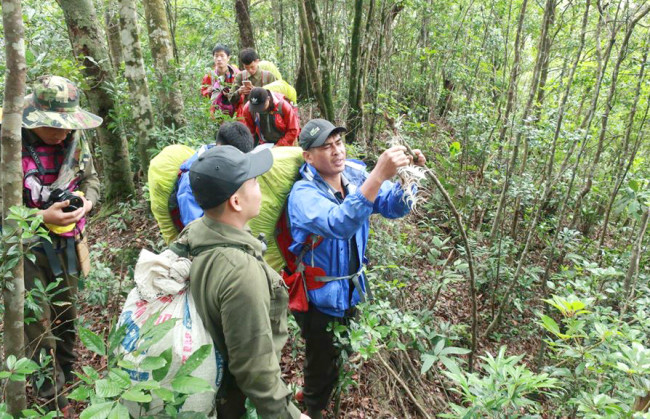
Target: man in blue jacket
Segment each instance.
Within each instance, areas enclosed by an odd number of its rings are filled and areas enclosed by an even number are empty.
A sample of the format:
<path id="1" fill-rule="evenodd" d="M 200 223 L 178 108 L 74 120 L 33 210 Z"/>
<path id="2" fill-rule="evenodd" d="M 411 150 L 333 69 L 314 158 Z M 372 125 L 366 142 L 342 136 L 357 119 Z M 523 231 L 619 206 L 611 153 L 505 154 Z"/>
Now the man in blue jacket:
<path id="1" fill-rule="evenodd" d="M 410 202 L 405 197 L 401 185 L 390 182 L 399 168 L 413 163 L 413 158 L 407 155 L 405 146 L 396 146 L 388 149 L 380 156 L 374 169 L 369 174 L 365 169 L 365 163 L 346 159 L 345 145 L 340 134 L 346 130 L 322 119 L 316 119 L 308 122 L 301 131 L 299 140 L 306 163 L 300 169 L 302 178 L 294 184 L 288 200 L 288 212 L 293 241 L 289 249 L 306 264 L 323 270 L 326 275 L 315 279 L 325 283 L 321 288 L 308 290 L 309 306 L 308 312 L 293 312 L 306 343 L 303 397 L 309 417 L 320 419 L 337 381 L 339 368 L 339 350 L 335 347 L 333 333 L 326 330 L 330 322 L 347 324 L 354 313 L 354 306 L 364 299 L 367 287 L 363 270 L 364 257 L 369 233 L 369 216 L 377 212 L 387 218 L 399 218 L 410 212 Z M 419 150 L 415 150 L 416 164 L 423 166 L 427 160 Z M 317 246 L 315 237 L 323 239 Z"/>

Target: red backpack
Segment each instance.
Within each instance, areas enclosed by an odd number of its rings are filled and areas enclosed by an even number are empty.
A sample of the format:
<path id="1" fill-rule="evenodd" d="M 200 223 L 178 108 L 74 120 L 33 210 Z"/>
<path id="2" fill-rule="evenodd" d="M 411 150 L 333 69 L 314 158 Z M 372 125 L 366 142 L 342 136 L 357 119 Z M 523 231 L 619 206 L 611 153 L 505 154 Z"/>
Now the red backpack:
<path id="1" fill-rule="evenodd" d="M 307 238 L 299 255 L 297 256 L 288 249 L 293 240 L 290 229 L 290 224 L 286 208 L 285 207 L 276 225 L 275 238 L 279 249 L 285 262 L 285 266 L 282 271 L 281 274 L 285 283 L 289 288 L 289 309 L 293 311 L 304 312 L 308 311 L 308 307 L 309 299 L 307 290 L 311 290 L 318 289 L 324 286 L 326 282 L 317 281 L 315 277 L 325 277 L 326 273 L 322 268 L 305 265 L 302 260 L 308 250 L 313 250 L 322 243 L 323 237 L 311 233 Z"/>

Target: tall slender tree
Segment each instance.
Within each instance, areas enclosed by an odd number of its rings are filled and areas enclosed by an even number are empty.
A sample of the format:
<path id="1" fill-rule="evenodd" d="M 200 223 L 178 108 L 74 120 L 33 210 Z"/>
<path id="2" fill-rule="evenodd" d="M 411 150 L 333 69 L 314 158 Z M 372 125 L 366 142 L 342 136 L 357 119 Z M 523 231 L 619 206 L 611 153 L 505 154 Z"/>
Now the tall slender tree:
<path id="1" fill-rule="evenodd" d="M 235 0 L 235 14 L 239 32 L 239 45 L 241 49 L 246 48 L 255 48 L 255 41 L 254 34 L 250 17 L 249 4 L 249 0 Z"/>
<path id="2" fill-rule="evenodd" d="M 178 77 L 176 73 L 171 36 L 167 19 L 166 9 L 163 0 L 143 0 L 150 47 L 154 61 L 154 65 L 158 81 L 158 94 L 162 108 L 163 121 L 166 126 L 183 127 L 186 122 L 183 112 L 184 104 L 178 83 Z"/>
<path id="3" fill-rule="evenodd" d="M 22 176 L 21 153 L 22 149 L 21 132 L 27 68 L 25 54 L 24 29 L 22 19 L 21 0 L 2 0 L 2 18 L 5 42 L 6 66 L 2 123 L 0 135 L 2 146 L 1 164 L 3 205 L 2 210 L 2 231 L 12 231 L 18 228 L 16 221 L 5 219 L 4 215 L 8 214 L 10 207 L 22 205 Z M 12 355 L 19 359 L 24 356 L 24 275 L 22 258 L 20 258 L 7 277 L 2 278 L 4 306 L 4 335 L 3 339 L 5 356 Z M 5 398 L 9 408 L 9 413 L 17 417 L 26 405 L 25 381 L 10 381 L 6 383 Z M 19 239 L 15 244 L 18 254 L 22 254 L 22 243 Z M 15 233 L 20 238 L 20 230 Z"/>
<path id="4" fill-rule="evenodd" d="M 146 176 L 151 156 L 149 150 L 156 144 L 151 134 L 154 124 L 154 119 L 139 37 L 135 0 L 119 0 L 119 10 L 120 36 L 123 47 L 125 67 L 124 74 L 128 82 L 132 103 L 133 115 L 135 126 L 135 135 L 137 139 L 139 156 L 144 175 Z"/>
<path id="5" fill-rule="evenodd" d="M 116 121 L 113 111 L 116 105 L 114 98 L 109 92 L 108 85 L 114 84 L 114 77 L 111 70 L 104 34 L 98 21 L 94 5 L 92 0 L 56 0 L 64 13 L 67 26 L 74 53 L 83 64 L 83 72 L 90 88 L 86 91 L 92 111 L 104 119 L 104 123 L 97 129 L 102 152 L 104 176 L 106 188 L 106 199 L 111 201 L 125 198 L 135 192 L 129 157 L 127 142 Z M 110 130 L 108 126 L 116 126 Z"/>
<path id="6" fill-rule="evenodd" d="M 105 0 L 105 4 L 104 17 L 106 29 L 107 39 L 111 61 L 115 74 L 117 74 L 120 68 L 123 58 L 122 47 L 120 39 L 120 30 L 118 10 L 117 0 Z"/>
<path id="7" fill-rule="evenodd" d="M 346 140 L 350 142 L 355 142 L 357 133 L 361 125 L 362 118 L 361 107 L 359 102 L 361 82 L 360 59 L 361 27 L 361 23 L 363 11 L 363 0 L 355 0 L 354 15 L 352 26 L 350 57 L 350 67 L 348 97 L 348 107 L 349 107 L 346 124 L 348 131 L 346 135 Z"/>

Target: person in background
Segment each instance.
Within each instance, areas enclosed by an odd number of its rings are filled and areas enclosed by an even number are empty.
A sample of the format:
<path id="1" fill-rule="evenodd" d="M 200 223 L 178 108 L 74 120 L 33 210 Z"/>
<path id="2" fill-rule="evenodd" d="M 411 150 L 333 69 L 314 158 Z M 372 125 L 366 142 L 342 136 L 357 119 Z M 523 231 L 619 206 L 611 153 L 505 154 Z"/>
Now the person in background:
<path id="1" fill-rule="evenodd" d="M 299 122 L 297 109 L 292 106 L 281 94 L 273 92 L 261 87 L 252 88 L 249 98 L 249 102 L 244 106 L 243 112 L 244 122 L 254 136 L 256 144 L 272 143 L 278 146 L 293 146 L 300 132 Z"/>
<path id="2" fill-rule="evenodd" d="M 178 209 L 182 227 L 203 216 L 204 212 L 197 202 L 192 192 L 190 184 L 189 173 L 191 165 L 195 162 L 200 155 L 215 146 L 228 145 L 234 146 L 241 151 L 246 153 L 250 151 L 254 148 L 252 135 L 246 127 L 241 122 L 226 122 L 220 128 L 216 135 L 216 140 L 215 144 L 208 144 L 203 146 L 191 157 L 182 164 L 180 168 L 180 173 L 177 184 L 170 197 L 170 207 Z"/>
<path id="3" fill-rule="evenodd" d="M 244 70 L 236 75 L 233 88 L 230 93 L 229 99 L 231 104 L 237 108 L 237 115 L 242 117 L 241 112 L 245 104 L 248 100 L 248 96 L 254 87 L 262 87 L 276 80 L 275 76 L 270 72 L 259 68 L 258 66 L 260 59 L 256 51 L 251 48 L 244 48 L 239 55 L 240 61 L 244 68 Z"/>
<path id="4" fill-rule="evenodd" d="M 234 115 L 235 109 L 229 100 L 230 89 L 235 80 L 235 76 L 239 73 L 239 69 L 234 65 L 229 64 L 231 52 L 229 48 L 222 44 L 217 44 L 212 50 L 212 54 L 214 61 L 214 69 L 203 77 L 201 87 L 201 92 L 202 96 L 210 98 L 211 102 L 210 112 L 213 116 L 217 108 L 222 112 L 230 116 Z"/>

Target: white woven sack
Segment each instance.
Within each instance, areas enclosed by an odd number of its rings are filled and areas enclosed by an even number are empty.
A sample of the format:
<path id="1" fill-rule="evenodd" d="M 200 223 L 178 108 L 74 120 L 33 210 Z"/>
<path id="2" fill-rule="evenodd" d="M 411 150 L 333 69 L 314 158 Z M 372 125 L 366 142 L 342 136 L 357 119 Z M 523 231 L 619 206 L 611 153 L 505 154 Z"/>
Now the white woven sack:
<path id="1" fill-rule="evenodd" d="M 186 287 L 174 295 L 164 295 L 149 301 L 142 298 L 139 287 L 134 288 L 129 294 L 123 308 L 118 325 L 127 324 L 126 335 L 118 349 L 118 353 L 122 353 L 125 359 L 138 365 L 147 356 L 158 356 L 168 348 L 172 347 L 172 360 L 167 376 L 160 382 L 163 387 L 171 389 L 171 382 L 179 368 L 191 354 L 205 344 L 211 345 L 213 355 L 207 357 L 204 361 L 191 375 L 206 380 L 213 388 L 215 392 L 205 392 L 189 396 L 183 406 L 182 411 L 200 412 L 210 416 L 214 415 L 215 394 L 223 376 L 223 360 L 220 354 L 214 350 L 212 338 L 204 326 L 196 310 L 191 294 Z M 134 355 L 141 328 L 150 317 L 159 314 L 155 324 L 171 319 L 178 319 L 174 327 L 158 342 L 150 347 L 146 354 Z M 163 411 L 163 401 L 154 397 L 147 412 L 141 411 L 141 407 L 134 402 L 125 402 L 131 414 L 136 417 L 143 415 L 155 415 Z M 151 371 L 139 370 L 126 370 L 134 382 L 152 380 Z M 147 259 L 153 254 L 148 252 Z M 163 258 L 163 254 L 154 256 Z"/>

